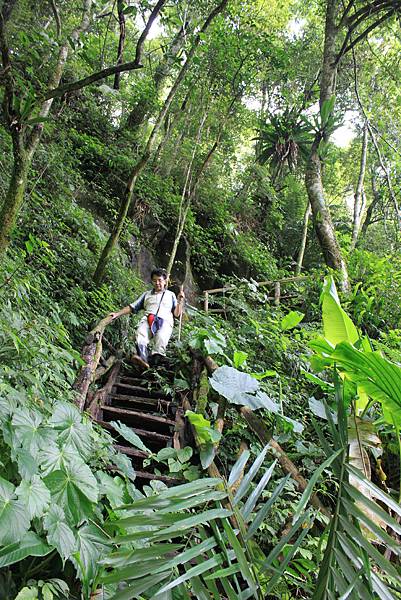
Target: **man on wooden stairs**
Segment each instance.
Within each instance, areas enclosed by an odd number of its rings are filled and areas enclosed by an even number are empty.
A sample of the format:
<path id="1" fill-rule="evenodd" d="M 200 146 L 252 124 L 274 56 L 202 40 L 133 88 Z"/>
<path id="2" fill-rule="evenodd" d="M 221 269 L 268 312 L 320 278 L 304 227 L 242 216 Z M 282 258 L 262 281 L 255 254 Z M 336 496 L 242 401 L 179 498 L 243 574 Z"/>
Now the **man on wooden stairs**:
<path id="1" fill-rule="evenodd" d="M 156 367 L 166 353 L 166 349 L 171 336 L 174 324 L 174 317 L 179 318 L 182 314 L 185 297 L 183 290 L 176 296 L 173 292 L 167 289 L 167 272 L 163 269 L 158 268 L 151 272 L 152 289 L 145 292 L 134 302 L 117 312 L 111 313 L 113 319 L 126 314 L 136 313 L 144 309 L 144 315 L 138 325 L 136 336 L 137 355 L 132 356 L 131 360 L 143 368 L 149 368 L 149 363 Z M 149 343 L 152 343 L 151 354 L 149 358 Z"/>

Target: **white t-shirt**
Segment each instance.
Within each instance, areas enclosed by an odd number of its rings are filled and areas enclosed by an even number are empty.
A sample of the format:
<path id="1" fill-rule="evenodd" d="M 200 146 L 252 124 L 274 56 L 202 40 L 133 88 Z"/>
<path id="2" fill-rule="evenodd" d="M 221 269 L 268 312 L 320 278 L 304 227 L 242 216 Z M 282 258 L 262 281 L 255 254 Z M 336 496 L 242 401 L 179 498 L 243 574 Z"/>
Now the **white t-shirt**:
<path id="1" fill-rule="evenodd" d="M 150 314 L 156 314 L 167 322 L 171 323 L 173 326 L 174 319 L 173 312 L 177 305 L 177 299 L 175 294 L 169 290 L 165 290 L 155 294 L 154 290 L 150 290 L 145 292 L 134 302 L 130 304 L 132 312 L 136 313 L 141 310 L 145 311 L 145 318 Z"/>

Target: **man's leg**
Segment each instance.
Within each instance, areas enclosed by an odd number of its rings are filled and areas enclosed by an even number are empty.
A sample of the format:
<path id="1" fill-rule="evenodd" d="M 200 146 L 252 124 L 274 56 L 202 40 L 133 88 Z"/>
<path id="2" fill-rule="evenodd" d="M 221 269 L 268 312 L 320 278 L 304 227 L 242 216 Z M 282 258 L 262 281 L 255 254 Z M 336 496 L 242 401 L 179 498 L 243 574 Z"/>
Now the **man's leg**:
<path id="1" fill-rule="evenodd" d="M 156 355 L 154 354 L 165 356 L 166 354 L 166 349 L 172 333 L 173 326 L 168 323 L 164 322 L 160 330 L 157 331 L 154 339 L 152 355 Z"/>
<path id="2" fill-rule="evenodd" d="M 148 360 L 148 346 L 150 339 L 150 331 L 147 319 L 139 323 L 136 334 L 136 343 L 138 351 L 138 355 L 139 360 L 136 360 L 133 356 L 133 360 L 138 363 L 147 368 L 149 367 Z"/>

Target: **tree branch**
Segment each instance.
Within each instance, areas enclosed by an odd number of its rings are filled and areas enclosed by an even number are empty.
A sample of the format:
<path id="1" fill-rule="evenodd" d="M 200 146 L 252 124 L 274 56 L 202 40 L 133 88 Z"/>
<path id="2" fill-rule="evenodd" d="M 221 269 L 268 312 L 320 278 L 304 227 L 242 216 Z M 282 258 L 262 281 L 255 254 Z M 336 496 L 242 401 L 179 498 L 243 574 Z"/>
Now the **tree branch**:
<path id="1" fill-rule="evenodd" d="M 336 58 L 335 64 L 337 65 L 341 59 L 345 54 L 351 50 L 361 41 L 368 36 L 368 34 L 380 25 L 385 21 L 389 19 L 396 11 L 395 9 L 391 9 L 386 13 L 380 19 L 376 21 L 368 27 L 348 45 L 344 45 L 349 42 L 348 41 L 354 29 L 354 26 L 348 33 L 344 41 L 343 46 L 338 54 Z"/>
<path id="2" fill-rule="evenodd" d="M 74 82 L 68 84 L 64 84 L 50 90 L 44 95 L 44 99 L 48 100 L 53 98 L 60 97 L 67 93 L 81 89 L 95 82 L 115 74 L 143 68 L 140 62 L 143 44 L 147 36 L 151 26 L 160 11 L 161 7 L 165 4 L 166 0 L 159 0 L 159 1 L 153 10 L 145 27 L 137 43 L 135 59 L 136 60 L 103 69 L 91 75 Z"/>
<path id="3" fill-rule="evenodd" d="M 6 39 L 6 24 L 10 17 L 15 4 L 15 1 L 5 2 L 2 12 L 0 14 L 0 48 L 3 70 L 0 75 L 0 81 L 4 88 L 4 95 L 2 104 L 8 126 L 11 128 L 13 124 L 13 112 L 14 90 L 14 81 L 12 75 L 12 68 L 9 48 Z"/>
<path id="4" fill-rule="evenodd" d="M 61 31 L 61 22 L 60 17 L 57 6 L 55 2 L 55 0 L 49 0 L 55 20 L 56 24 L 56 33 L 57 37 L 60 37 Z"/>
<path id="5" fill-rule="evenodd" d="M 140 63 L 143 44 L 148 34 L 151 27 L 157 16 L 164 4 L 165 4 L 166 0 L 159 0 L 155 6 L 143 31 L 137 43 L 136 51 L 135 60 L 138 64 Z"/>
<path id="6" fill-rule="evenodd" d="M 365 119 L 367 129 L 373 143 L 379 162 L 381 168 L 384 174 L 387 184 L 391 201 L 394 207 L 397 219 L 398 227 L 401 228 L 401 214 L 397 199 L 393 189 L 389 172 L 383 160 L 380 149 L 373 131 L 368 117 L 365 111 L 359 94 L 357 76 L 357 70 L 355 53 L 352 50 L 354 75 L 354 84 L 357 101 L 360 108 Z"/>

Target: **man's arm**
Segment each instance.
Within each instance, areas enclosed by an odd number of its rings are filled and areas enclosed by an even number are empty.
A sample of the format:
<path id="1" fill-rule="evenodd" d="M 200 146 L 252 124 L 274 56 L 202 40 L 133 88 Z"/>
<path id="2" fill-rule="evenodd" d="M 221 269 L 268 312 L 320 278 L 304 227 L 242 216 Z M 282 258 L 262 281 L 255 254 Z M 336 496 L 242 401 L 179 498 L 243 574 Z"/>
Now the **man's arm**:
<path id="1" fill-rule="evenodd" d="M 112 320 L 114 320 L 119 317 L 125 315 L 129 314 L 132 312 L 136 313 L 140 310 L 144 308 L 144 303 L 146 292 L 144 292 L 136 301 L 126 306 L 119 311 L 110 313 L 111 317 L 112 315 Z"/>
<path id="2" fill-rule="evenodd" d="M 112 320 L 114 320 L 124 315 L 130 314 L 132 311 L 131 305 L 127 305 L 119 311 L 110 313 L 110 316 L 112 316 Z"/>
<path id="3" fill-rule="evenodd" d="M 185 299 L 185 295 L 182 289 L 180 291 L 177 297 L 177 303 L 174 309 L 173 313 L 176 318 L 180 317 L 183 312 L 184 303 Z"/>

